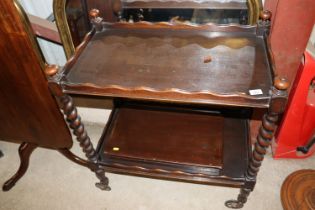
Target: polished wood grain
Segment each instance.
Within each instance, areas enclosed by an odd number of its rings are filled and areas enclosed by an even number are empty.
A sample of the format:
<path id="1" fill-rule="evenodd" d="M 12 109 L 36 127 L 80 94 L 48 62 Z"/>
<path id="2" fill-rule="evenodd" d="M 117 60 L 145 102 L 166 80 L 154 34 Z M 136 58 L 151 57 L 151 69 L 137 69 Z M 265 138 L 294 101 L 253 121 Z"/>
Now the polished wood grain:
<path id="1" fill-rule="evenodd" d="M 113 111 L 102 136 L 98 150 L 101 154 L 100 164 L 108 171 L 116 173 L 130 174 L 151 177 L 202 183 L 235 186 L 239 187 L 244 185 L 245 180 L 246 166 L 248 163 L 250 151 L 247 122 L 245 111 L 242 115 L 238 110 L 230 110 L 212 109 L 204 107 L 198 107 L 184 106 L 160 103 L 133 101 L 127 101 L 123 100 L 118 102 L 115 99 L 115 106 Z"/>
<path id="2" fill-rule="evenodd" d="M 267 40 L 270 24 L 270 14 L 266 12 L 262 13 L 262 19 L 256 27 L 233 25 L 218 26 L 213 24 L 197 25 L 182 23 L 150 23 L 146 22 L 132 23 L 105 23 L 96 9 L 90 13 L 94 28 L 65 67 L 51 84 L 60 89 L 55 93 L 63 98 L 65 93 L 71 93 L 92 96 L 96 95 L 114 98 L 114 109 L 106 126 L 97 149 L 99 168 L 110 172 L 184 181 L 237 187 L 241 188 L 237 199 L 228 201 L 224 204 L 230 208 L 242 208 L 255 185 L 257 173 L 274 133 L 279 114 L 283 113 L 286 102 L 288 83 L 284 78 L 277 79 L 272 83 L 273 75 L 273 63 Z M 249 138 L 248 121 L 253 107 L 268 108 L 268 112 L 264 117 L 254 150 L 252 152 Z"/>
<path id="3" fill-rule="evenodd" d="M 60 149 L 67 152 L 72 145 L 72 138 L 56 101 L 49 90 L 47 81 L 45 76 L 55 75 L 58 71 L 58 67 L 54 65 L 49 65 L 45 64 L 33 33 L 29 20 L 17 1 L 0 1 L 0 9 L 7 12 L 0 14 L 0 21 L 1 25 L 0 30 L 0 61 L 1 65 L 0 72 L 0 119 L 1 123 L 0 130 L 0 140 L 22 143 L 19 148 L 20 166 L 18 170 L 3 186 L 4 191 L 10 190 L 21 177 L 26 173 L 29 163 L 30 157 L 35 148 L 40 147 L 45 147 L 55 149 Z M 72 160 L 76 160 L 78 157 L 71 153 L 67 153 L 68 158 L 71 155 Z"/>
<path id="4" fill-rule="evenodd" d="M 72 138 L 56 101 L 49 90 L 47 80 L 45 76 L 50 77 L 58 74 L 59 70 L 58 66 L 45 64 L 41 59 L 39 50 L 28 20 L 23 10 L 16 1 L 0 1 L 0 9 L 7 12 L 0 14 L 0 37 L 2 41 L 0 43 L 0 61 L 2 65 L 0 72 L 0 118 L 1 122 L 0 131 L 0 140 L 19 142 L 23 142 L 19 148 L 20 162 L 20 166 L 18 170 L 3 186 L 4 191 L 10 190 L 21 177 L 26 173 L 29 163 L 30 157 L 35 148 L 40 147 L 45 147 L 59 150 L 61 153 L 74 162 L 87 167 L 94 171 L 97 171 L 99 177 L 106 181 L 103 170 L 96 166 L 95 159 L 91 162 L 82 159 L 69 151 L 69 149 L 72 145 Z M 91 145 L 83 138 L 85 133 L 81 133 L 83 127 L 76 128 L 76 134 L 78 134 L 85 149 L 88 155 L 91 155 Z M 78 123 L 77 118 L 73 124 Z M 69 113 L 72 118 L 74 113 Z"/>
<path id="5" fill-rule="evenodd" d="M 283 183 L 281 189 L 281 200 L 284 210 L 297 210 L 295 209 L 304 210 L 310 210 L 315 209 L 315 170 L 307 169 L 296 171 L 288 176 Z"/>
<path id="6" fill-rule="evenodd" d="M 107 30 L 97 33 L 91 37 L 83 52 L 76 55 L 71 62 L 75 60 L 75 65 L 66 65 L 65 76 L 63 83 L 66 92 L 80 94 L 91 94 L 95 95 L 171 101 L 183 101 L 193 103 L 212 103 L 259 107 L 268 107 L 269 90 L 271 85 L 271 71 L 266 52 L 264 39 L 255 35 L 255 27 L 227 26 L 218 26 L 214 25 L 200 26 L 185 24 L 178 24 L 174 25 L 166 23 L 152 24 L 145 23 L 127 24 L 116 23 L 104 26 Z M 250 95 L 248 90 L 260 89 L 262 94 Z M 203 61 L 211 55 L 211 63 Z"/>
<path id="7" fill-rule="evenodd" d="M 133 23 L 125 22 L 109 23 L 103 22 L 102 24 L 104 28 L 104 29 L 113 28 L 117 28 L 140 29 L 154 29 L 158 30 L 162 29 L 183 30 L 183 29 L 195 31 L 199 31 L 220 32 L 244 32 L 251 33 L 255 34 L 256 30 L 256 26 L 245 25 L 235 24 L 234 23 L 228 24 L 218 24 L 212 23 L 198 24 L 194 24 L 187 22 L 174 21 L 172 22 L 153 22 L 142 21 Z"/>
<path id="8" fill-rule="evenodd" d="M 105 156 L 115 156 L 139 159 L 145 159 L 149 161 L 157 161 L 175 163 L 180 163 L 199 166 L 210 167 L 222 167 L 222 157 L 223 143 L 221 140 L 223 137 L 223 125 L 224 121 L 223 117 L 215 116 L 211 117 L 205 114 L 198 114 L 169 112 L 153 110 L 146 110 L 127 108 L 123 108 L 116 111 L 115 118 L 117 118 L 110 128 L 106 141 L 105 148 Z M 190 151 L 196 151 L 193 153 Z"/>
<path id="9" fill-rule="evenodd" d="M 72 139 L 58 106 L 55 100 L 48 89 L 48 84 L 44 74 L 44 67 L 40 61 L 39 53 L 36 50 L 36 42 L 32 34 L 32 30 L 26 25 L 27 21 L 26 16 L 19 12 L 18 4 L 13 1 L 0 1 L 0 7 L 1 11 L 7 11 L 0 14 L 0 61 L 1 65 L 0 72 L 0 119 L 1 123 L 0 130 L 0 140 L 19 142 L 27 142 L 50 148 L 70 148 L 72 145 Z"/>

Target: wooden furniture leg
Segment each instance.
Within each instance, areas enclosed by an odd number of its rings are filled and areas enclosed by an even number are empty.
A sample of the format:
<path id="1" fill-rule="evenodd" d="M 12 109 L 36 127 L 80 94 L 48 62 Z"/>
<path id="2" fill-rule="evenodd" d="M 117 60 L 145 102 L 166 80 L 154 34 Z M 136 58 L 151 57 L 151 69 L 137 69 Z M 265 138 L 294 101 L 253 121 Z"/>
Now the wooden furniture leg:
<path id="1" fill-rule="evenodd" d="M 77 141 L 80 142 L 80 145 L 83 150 L 83 151 L 90 162 L 94 163 L 94 167 L 92 168 L 91 168 L 95 173 L 100 182 L 95 184 L 96 186 L 97 187 L 103 190 L 109 191 L 111 189 L 108 185 L 109 182 L 107 177 L 105 176 L 105 172 L 102 168 L 101 169 L 97 163 L 97 154 L 94 148 L 86 131 L 79 115 L 78 115 L 76 107 L 74 106 L 72 98 L 68 95 L 64 94 L 60 97 L 56 97 L 60 100 L 61 106 L 61 108 L 63 111 L 70 128 L 73 130 L 73 134 L 77 137 Z"/>
<path id="2" fill-rule="evenodd" d="M 96 167 L 94 163 L 87 160 L 81 158 L 77 156 L 68 149 L 59 149 L 58 151 L 67 158 L 72 161 L 80 165 L 88 168 L 92 170 L 92 172 L 95 168 Z"/>
<path id="3" fill-rule="evenodd" d="M 270 145 L 272 140 L 278 119 L 279 114 L 283 113 L 287 98 L 287 91 L 289 84 L 286 79 L 282 78 L 276 78 L 274 82 L 274 86 L 272 89 L 272 94 L 269 108 L 268 113 L 264 115 L 257 139 L 247 171 L 246 178 L 248 181 L 240 191 L 237 200 L 230 200 L 226 201 L 225 205 L 230 208 L 242 208 L 246 202 L 247 198 L 251 191 L 253 191 L 255 185 L 257 174 L 264 158 L 267 149 Z"/>
<path id="4" fill-rule="evenodd" d="M 29 143 L 25 143 L 25 142 L 20 145 L 19 150 L 20 161 L 20 166 L 18 170 L 9 180 L 4 183 L 3 188 L 2 186 L 3 191 L 9 191 L 15 184 L 25 173 L 27 170 L 28 169 L 30 156 L 32 153 L 37 147 L 37 145 L 35 144 Z"/>
<path id="5" fill-rule="evenodd" d="M 105 170 L 101 168 L 97 162 L 98 160 L 98 156 L 92 144 L 79 115 L 71 97 L 63 92 L 59 83 L 55 80 L 58 76 L 58 66 L 51 65 L 45 68 L 45 73 L 48 79 L 51 92 L 55 97 L 66 118 L 67 123 L 72 130 L 74 135 L 76 136 L 79 143 L 88 160 L 88 162 L 76 156 L 69 151 L 63 150 L 58 150 L 69 159 L 83 166 L 90 168 L 96 175 L 100 182 L 94 185 L 102 190 L 110 191 L 111 188 L 108 186 L 109 182 L 107 177 L 105 175 Z"/>
<path id="6" fill-rule="evenodd" d="M 95 162 L 88 161 L 81 158 L 72 153 L 70 150 L 66 149 L 61 149 L 58 151 L 70 160 L 80 165 L 88 168 L 94 172 L 95 172 L 97 177 L 100 181 L 99 183 L 96 183 L 96 187 L 100 188 L 100 189 L 109 191 L 110 189 L 110 187 L 108 185 L 109 182 L 107 177 L 105 175 L 105 171 L 99 167 L 97 163 Z"/>

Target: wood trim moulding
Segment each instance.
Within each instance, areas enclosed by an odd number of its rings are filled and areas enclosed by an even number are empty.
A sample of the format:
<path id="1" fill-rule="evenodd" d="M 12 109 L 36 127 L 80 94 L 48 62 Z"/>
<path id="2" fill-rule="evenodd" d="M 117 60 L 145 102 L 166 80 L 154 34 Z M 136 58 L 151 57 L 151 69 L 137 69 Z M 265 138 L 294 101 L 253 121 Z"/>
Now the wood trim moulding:
<path id="1" fill-rule="evenodd" d="M 78 45 L 75 49 L 73 53 L 66 63 L 63 69 L 64 74 L 67 74 L 70 70 L 73 65 L 87 45 L 91 39 L 94 35 L 96 31 L 95 32 L 95 28 L 91 28 L 93 29 L 88 33 L 85 36 L 83 40 L 80 45 Z"/>
<path id="2" fill-rule="evenodd" d="M 203 31 L 224 32 L 243 32 L 255 34 L 256 32 L 256 25 L 251 25 L 229 24 L 216 24 L 212 23 L 202 24 L 196 24 L 177 22 L 158 22 L 154 23 L 145 21 L 144 21 L 132 23 L 126 22 L 118 22 L 114 23 L 102 22 L 103 28 L 114 28 L 137 29 L 162 29 L 185 30 L 198 30 Z"/>
<path id="3" fill-rule="evenodd" d="M 244 93 L 240 93 L 220 94 L 209 91 L 190 92 L 178 89 L 174 89 L 158 90 L 152 88 L 146 87 L 127 88 L 116 85 L 102 86 L 97 86 L 93 84 L 88 83 L 80 84 L 72 84 L 68 82 L 64 76 L 61 80 L 61 84 L 63 87 L 65 93 L 72 94 L 86 94 L 98 96 L 115 97 L 119 97 L 139 99 L 166 101 L 181 102 L 185 99 L 186 103 L 193 103 L 211 104 L 233 106 L 238 106 L 245 107 L 247 106 L 261 108 L 269 108 L 269 97 L 264 97 L 250 96 Z"/>
<path id="4" fill-rule="evenodd" d="M 29 14 L 27 14 L 28 17 L 30 21 L 34 32 L 37 36 L 56 43 L 61 45 L 61 41 L 58 30 L 55 24 L 45 19 Z"/>

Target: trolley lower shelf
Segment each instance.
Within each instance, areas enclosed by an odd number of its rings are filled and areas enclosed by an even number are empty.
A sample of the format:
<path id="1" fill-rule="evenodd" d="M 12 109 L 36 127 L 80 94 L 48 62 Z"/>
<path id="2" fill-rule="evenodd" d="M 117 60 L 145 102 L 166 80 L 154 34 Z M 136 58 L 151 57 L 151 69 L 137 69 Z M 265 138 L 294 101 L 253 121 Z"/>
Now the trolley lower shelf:
<path id="1" fill-rule="evenodd" d="M 234 110 L 210 109 L 192 109 L 169 106 L 135 103 L 123 103 L 115 106 L 113 111 L 100 141 L 99 149 L 101 165 L 108 171 L 118 173 L 148 176 L 149 177 L 180 180 L 212 184 L 219 184 L 233 186 L 243 186 L 245 179 L 245 175 L 249 160 L 251 151 L 249 142 L 247 120 L 242 114 Z"/>

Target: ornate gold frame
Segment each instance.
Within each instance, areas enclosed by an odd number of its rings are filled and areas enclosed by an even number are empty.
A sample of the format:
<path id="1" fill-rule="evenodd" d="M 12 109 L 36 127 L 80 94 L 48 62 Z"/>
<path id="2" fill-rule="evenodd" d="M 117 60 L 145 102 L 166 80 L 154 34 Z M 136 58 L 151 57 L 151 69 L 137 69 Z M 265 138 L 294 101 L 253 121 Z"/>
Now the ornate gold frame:
<path id="1" fill-rule="evenodd" d="M 248 12 L 248 21 L 249 25 L 254 25 L 258 21 L 260 12 L 262 9 L 262 4 L 261 0 L 247 0 Z"/>
<path id="2" fill-rule="evenodd" d="M 75 51 L 75 49 L 71 35 L 67 19 L 66 14 L 66 0 L 53 0 L 53 11 L 57 27 L 59 32 L 60 38 L 62 42 L 67 60 L 69 60 L 71 58 Z"/>
<path id="3" fill-rule="evenodd" d="M 66 0 L 53 0 L 53 9 L 57 27 L 58 27 L 59 32 L 61 40 L 63 45 L 67 60 L 71 58 L 73 55 L 75 51 L 75 49 L 71 35 L 66 15 L 66 11 L 65 8 L 66 4 Z M 254 25 L 258 21 L 259 15 L 260 12 L 262 7 L 262 3 L 261 0 L 247 0 L 248 12 L 248 24 L 250 25 Z"/>

